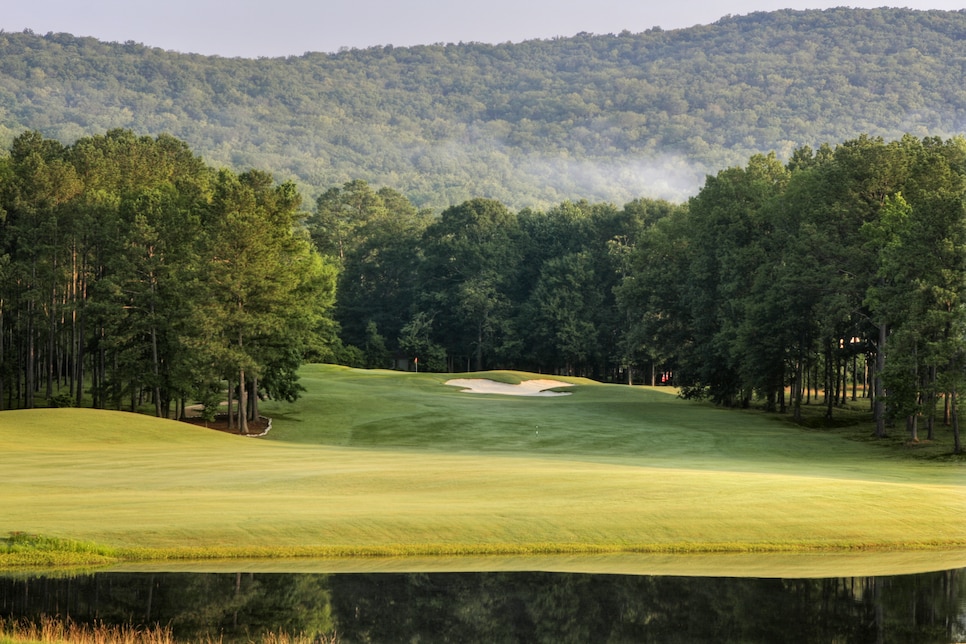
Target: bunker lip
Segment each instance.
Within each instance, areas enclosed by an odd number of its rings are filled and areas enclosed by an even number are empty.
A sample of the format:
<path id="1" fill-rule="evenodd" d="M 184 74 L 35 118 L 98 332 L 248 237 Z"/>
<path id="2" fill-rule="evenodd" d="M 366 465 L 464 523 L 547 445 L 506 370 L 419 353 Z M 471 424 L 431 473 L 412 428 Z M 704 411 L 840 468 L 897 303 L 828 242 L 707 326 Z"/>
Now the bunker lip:
<path id="1" fill-rule="evenodd" d="M 550 391 L 550 389 L 573 386 L 572 384 L 554 380 L 544 379 L 526 380 L 516 385 L 485 379 L 450 379 L 445 384 L 450 386 L 461 387 L 463 392 L 467 393 L 508 395 L 517 396 L 541 396 L 545 397 L 570 395 L 569 392 Z"/>

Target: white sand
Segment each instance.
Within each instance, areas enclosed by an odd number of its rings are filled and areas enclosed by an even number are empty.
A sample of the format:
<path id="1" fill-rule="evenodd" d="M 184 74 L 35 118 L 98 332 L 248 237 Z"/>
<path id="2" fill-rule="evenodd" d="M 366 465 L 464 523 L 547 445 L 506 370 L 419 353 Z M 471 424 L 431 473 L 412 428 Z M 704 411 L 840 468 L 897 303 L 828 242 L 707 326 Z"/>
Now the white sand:
<path id="1" fill-rule="evenodd" d="M 545 391 L 553 388 L 574 386 L 568 383 L 546 379 L 528 380 L 515 385 L 508 384 L 486 379 L 451 379 L 444 384 L 459 387 L 467 393 L 495 394 L 521 396 L 553 396 L 570 395 L 566 392 Z"/>

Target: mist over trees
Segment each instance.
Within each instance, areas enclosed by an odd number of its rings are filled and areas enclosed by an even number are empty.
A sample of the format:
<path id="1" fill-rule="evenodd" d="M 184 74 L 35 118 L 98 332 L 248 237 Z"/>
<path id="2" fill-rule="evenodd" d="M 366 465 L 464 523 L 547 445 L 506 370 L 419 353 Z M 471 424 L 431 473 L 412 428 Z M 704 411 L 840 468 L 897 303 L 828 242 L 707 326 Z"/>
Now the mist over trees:
<path id="1" fill-rule="evenodd" d="M 907 136 L 894 141 L 864 136 L 833 146 L 797 149 L 785 164 L 775 154 L 760 155 L 708 177 L 700 192 L 685 205 L 641 198 L 623 205 L 567 201 L 548 209 L 513 211 L 495 200 L 473 199 L 445 210 L 437 220 L 424 217 L 397 195 L 357 181 L 325 193 L 307 223 L 313 239 L 321 239 L 331 212 L 351 213 L 357 223 L 341 224 L 337 230 L 359 230 L 344 241 L 335 315 L 342 328 L 340 360 L 358 366 L 412 368 L 417 357 L 423 369 L 453 371 L 504 368 L 653 384 L 668 378 L 688 397 L 706 397 L 723 406 L 760 405 L 802 421 L 802 405 L 821 396 L 829 420 L 838 407 L 860 395 L 874 403 L 878 435 L 899 424 L 917 441 L 921 425 L 930 440 L 942 422 L 952 426 L 955 451 L 961 451 L 957 410 L 966 370 L 966 140 Z M 386 217 L 386 195 L 401 208 L 400 218 Z M 335 244 L 321 244 L 335 258 Z"/>
<path id="2" fill-rule="evenodd" d="M 185 142 L 209 164 L 242 172 L 254 167 L 295 182 L 310 199 L 356 178 L 398 190 L 419 208 L 441 210 L 474 198 L 494 199 L 514 208 L 546 209 L 565 201 L 625 203 L 641 196 L 681 201 L 696 193 L 706 175 L 774 150 L 783 162 L 798 148 L 851 139 L 863 134 L 893 139 L 905 135 L 952 137 L 966 125 L 966 91 L 963 87 L 962 43 L 966 36 L 966 12 L 841 9 L 821 11 L 781 11 L 723 18 L 714 24 L 672 31 L 591 35 L 495 45 L 467 43 L 398 48 L 388 47 L 257 60 L 186 55 L 131 43 L 105 43 L 63 34 L 0 33 L 0 143 L 5 148 L 26 128 L 66 144 L 120 127 L 150 137 L 168 133 Z"/>

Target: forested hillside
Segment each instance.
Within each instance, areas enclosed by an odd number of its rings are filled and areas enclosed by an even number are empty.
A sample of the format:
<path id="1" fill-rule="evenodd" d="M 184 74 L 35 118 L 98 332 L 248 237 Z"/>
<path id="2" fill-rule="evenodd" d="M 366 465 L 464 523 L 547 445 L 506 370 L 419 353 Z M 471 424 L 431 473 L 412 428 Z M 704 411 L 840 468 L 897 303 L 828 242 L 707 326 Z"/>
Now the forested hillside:
<path id="1" fill-rule="evenodd" d="M 256 167 L 295 181 L 310 199 L 353 178 L 398 190 L 417 206 L 441 209 L 475 197 L 493 198 L 512 207 L 547 207 L 571 198 L 622 203 L 638 197 L 681 199 L 696 192 L 705 175 L 774 149 L 783 160 L 797 147 L 847 140 L 863 133 L 897 139 L 901 134 L 951 136 L 966 128 L 965 12 L 836 9 L 758 13 L 683 30 L 593 35 L 496 45 L 471 43 L 371 49 L 254 60 L 180 54 L 131 43 L 108 43 L 62 34 L 0 33 L 0 142 L 5 147 L 26 127 L 65 143 L 120 127 L 145 135 L 173 134 L 212 165 L 227 165 L 239 172 Z"/>

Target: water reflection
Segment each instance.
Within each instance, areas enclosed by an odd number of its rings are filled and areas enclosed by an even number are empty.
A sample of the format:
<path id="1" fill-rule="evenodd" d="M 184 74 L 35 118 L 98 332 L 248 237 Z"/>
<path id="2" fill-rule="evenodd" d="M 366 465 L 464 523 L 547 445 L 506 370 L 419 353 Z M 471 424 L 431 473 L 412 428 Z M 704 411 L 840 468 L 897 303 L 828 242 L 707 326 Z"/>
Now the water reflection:
<path id="1" fill-rule="evenodd" d="M 746 579 L 549 573 L 426 573 L 404 574 L 104 573 L 70 577 L 0 577 L 0 617 L 38 619 L 44 614 L 81 622 L 168 626 L 178 640 L 197 641 L 220 636 L 226 641 L 250 641 L 270 632 L 309 636 L 337 632 L 341 642 L 651 642 L 957 642 L 966 638 L 966 568 L 918 575 L 821 579 Z"/>

